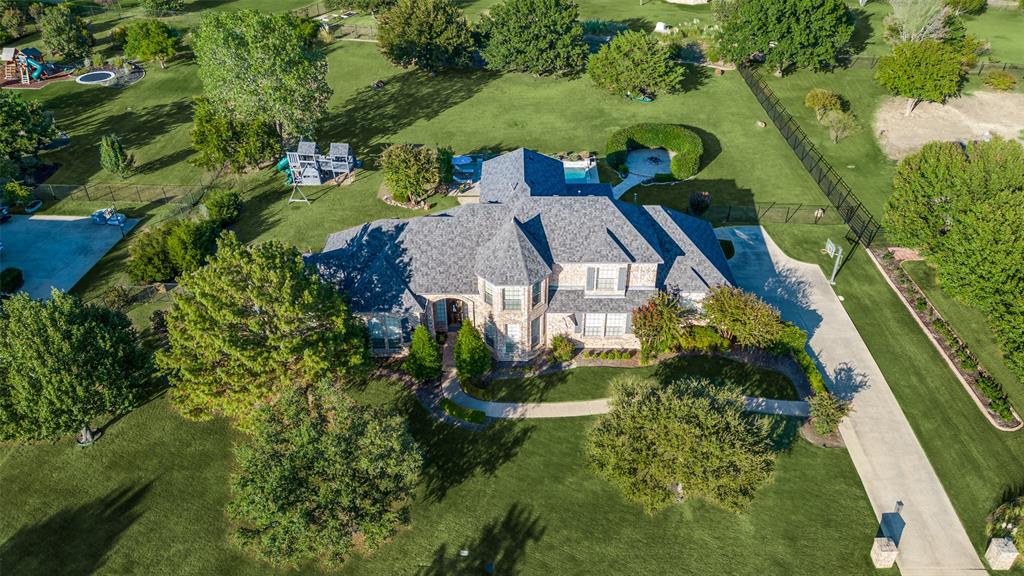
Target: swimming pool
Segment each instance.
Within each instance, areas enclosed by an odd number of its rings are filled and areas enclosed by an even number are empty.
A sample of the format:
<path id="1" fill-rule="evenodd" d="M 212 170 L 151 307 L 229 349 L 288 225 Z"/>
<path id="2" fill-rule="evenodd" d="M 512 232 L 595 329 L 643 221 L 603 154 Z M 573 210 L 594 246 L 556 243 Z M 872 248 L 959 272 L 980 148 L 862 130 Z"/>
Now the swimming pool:
<path id="1" fill-rule="evenodd" d="M 584 162 L 564 162 L 564 170 L 565 180 L 567 184 L 597 183 L 599 180 L 596 167 Z"/>

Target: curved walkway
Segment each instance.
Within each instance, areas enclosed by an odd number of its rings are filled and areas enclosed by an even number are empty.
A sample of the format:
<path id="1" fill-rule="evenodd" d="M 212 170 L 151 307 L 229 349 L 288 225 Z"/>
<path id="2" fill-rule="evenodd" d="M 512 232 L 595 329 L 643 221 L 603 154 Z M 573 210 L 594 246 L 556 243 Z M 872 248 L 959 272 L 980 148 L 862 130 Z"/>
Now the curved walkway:
<path id="1" fill-rule="evenodd" d="M 738 285 L 757 294 L 780 310 L 783 318 L 797 324 L 811 335 L 809 345 L 813 350 L 825 375 L 829 389 L 839 397 L 852 400 L 853 412 L 840 424 L 840 431 L 879 521 L 891 514 L 897 501 L 903 502 L 901 518 L 905 524 L 900 534 L 894 534 L 899 550 L 898 563 L 902 576 L 982 576 L 986 572 L 944 489 L 877 364 L 821 269 L 816 265 L 795 260 L 786 255 L 760 227 L 717 228 L 718 237 L 732 240 L 737 253 L 730 263 Z M 870 543 L 870 535 L 866 535 L 866 548 Z"/>
<path id="2" fill-rule="evenodd" d="M 529 419 L 585 416 L 605 414 L 610 411 L 610 398 L 584 401 L 517 403 L 485 401 L 472 396 L 464 391 L 453 371 L 449 371 L 442 383 L 441 394 L 453 402 L 463 407 L 478 410 L 493 418 L 520 418 Z M 746 411 L 765 414 L 801 417 L 809 417 L 809 405 L 806 401 L 781 400 L 753 397 L 744 397 Z"/>

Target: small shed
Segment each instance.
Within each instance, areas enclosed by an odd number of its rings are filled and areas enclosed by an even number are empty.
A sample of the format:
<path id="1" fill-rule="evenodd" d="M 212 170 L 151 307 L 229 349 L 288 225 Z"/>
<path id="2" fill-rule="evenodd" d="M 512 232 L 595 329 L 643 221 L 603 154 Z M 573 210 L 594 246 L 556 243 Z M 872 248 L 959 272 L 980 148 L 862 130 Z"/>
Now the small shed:
<path id="1" fill-rule="evenodd" d="M 293 181 L 299 185 L 321 185 L 326 182 L 342 177 L 352 172 L 356 166 L 356 160 L 350 146 L 346 143 L 330 143 L 327 155 L 321 154 L 315 142 L 301 140 L 295 151 L 287 153 L 287 158 L 293 177 Z"/>

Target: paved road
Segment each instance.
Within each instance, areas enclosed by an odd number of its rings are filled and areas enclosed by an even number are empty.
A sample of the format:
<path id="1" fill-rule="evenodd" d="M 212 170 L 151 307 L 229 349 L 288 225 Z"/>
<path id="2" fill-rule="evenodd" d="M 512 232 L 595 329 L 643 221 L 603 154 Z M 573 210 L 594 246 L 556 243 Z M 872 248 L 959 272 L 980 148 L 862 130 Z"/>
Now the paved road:
<path id="1" fill-rule="evenodd" d="M 598 415 L 607 413 L 610 409 L 610 402 L 608 398 L 584 401 L 520 403 L 496 402 L 481 400 L 466 393 L 461 387 L 453 372 L 448 372 L 442 387 L 442 394 L 460 406 L 478 410 L 493 418 L 553 418 Z M 806 401 L 790 401 L 751 397 L 745 397 L 745 409 L 750 412 L 766 414 L 802 417 L 808 417 L 809 407 Z"/>
<path id="2" fill-rule="evenodd" d="M 852 399 L 854 410 L 839 428 L 878 519 L 892 511 L 897 501 L 903 501 L 902 519 L 905 524 L 899 537 L 899 567 L 903 576 L 979 576 L 987 574 L 940 482 L 882 374 L 845 310 L 818 266 L 790 259 L 758 226 L 717 229 L 719 236 L 734 241 L 736 254 L 730 263 L 738 284 L 745 289 L 755 292 L 780 309 L 783 318 L 794 322 L 811 333 L 810 344 L 826 375 L 829 388 L 840 397 Z M 865 553 L 869 549 L 871 534 L 865 534 Z"/>

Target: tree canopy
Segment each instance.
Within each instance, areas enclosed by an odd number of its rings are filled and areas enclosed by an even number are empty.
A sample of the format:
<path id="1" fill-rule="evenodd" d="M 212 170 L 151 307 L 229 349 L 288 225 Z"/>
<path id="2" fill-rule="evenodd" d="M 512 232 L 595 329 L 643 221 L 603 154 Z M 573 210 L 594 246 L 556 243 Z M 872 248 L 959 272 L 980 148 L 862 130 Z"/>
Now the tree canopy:
<path id="1" fill-rule="evenodd" d="M 649 34 L 637 31 L 627 31 L 616 35 L 612 41 L 601 48 L 599 52 L 590 57 L 587 70 L 594 83 L 614 94 L 635 97 L 654 97 L 659 93 L 670 93 L 681 89 L 686 70 L 673 61 L 671 51 L 667 46 L 661 44 Z"/>
<path id="2" fill-rule="evenodd" d="M 146 61 L 157 61 L 163 69 L 167 60 L 175 55 L 177 44 L 177 37 L 171 29 L 164 23 L 158 20 L 141 20 L 129 26 L 126 31 L 124 50 L 126 56 Z"/>
<path id="3" fill-rule="evenodd" d="M 966 144 L 933 142 L 899 162 L 891 197 L 887 203 L 884 222 L 892 241 L 923 249 L 931 262 L 937 265 L 944 290 L 966 303 L 977 306 L 988 314 L 1008 364 L 1024 378 L 1024 327 L 1019 320 L 1024 314 L 1024 147 L 1017 141 L 996 139 L 987 142 L 981 141 Z"/>
<path id="4" fill-rule="evenodd" d="M 627 377 L 613 382 L 612 411 L 598 419 L 597 425 L 588 433 L 587 448 L 589 458 L 602 476 L 618 488 L 626 498 L 642 504 L 647 512 L 652 513 L 684 498 L 701 498 L 728 510 L 740 511 L 748 505 L 757 490 L 771 478 L 775 458 L 770 446 L 769 420 L 744 413 L 742 397 L 735 391 L 698 379 L 681 380 L 662 385 L 652 381 Z"/>
<path id="5" fill-rule="evenodd" d="M 778 311 L 753 294 L 732 286 L 721 286 L 711 289 L 702 302 L 704 312 L 710 324 L 714 326 L 726 337 L 735 340 L 740 346 L 767 348 L 777 341 L 781 333 L 783 325 Z"/>
<path id="6" fill-rule="evenodd" d="M 52 115 L 43 109 L 39 101 L 27 101 L 15 90 L 1 90 L 0 95 L 0 157 L 16 162 L 23 156 L 35 154 L 39 148 L 47 143 L 57 135 L 53 122 Z"/>
<path id="7" fill-rule="evenodd" d="M 192 148 L 197 153 L 192 163 L 210 169 L 218 169 L 227 165 L 237 172 L 280 158 L 282 151 L 282 146 L 271 120 L 261 118 L 246 120 L 235 117 L 228 111 L 206 98 L 196 98 L 193 109 L 194 119 L 191 135 Z"/>
<path id="8" fill-rule="evenodd" d="M 478 330 L 469 322 L 463 322 L 458 334 L 454 350 L 455 363 L 458 375 L 461 381 L 472 384 L 476 382 L 492 368 L 492 358 L 490 350 L 485 343 Z"/>
<path id="9" fill-rule="evenodd" d="M 0 314 L 0 439 L 21 441 L 58 438 L 89 426 L 92 420 L 106 414 L 122 414 L 133 407 L 150 372 L 149 356 L 138 344 L 138 337 L 130 320 L 121 313 L 105 308 L 82 303 L 77 297 L 54 290 L 49 300 L 34 300 L 24 293 L 19 293 L 4 301 Z"/>
<path id="10" fill-rule="evenodd" d="M 467 22 L 459 9 L 449 0 L 399 0 L 396 5 L 382 13 L 378 18 L 378 39 L 381 52 L 394 64 L 404 68 L 415 67 L 431 72 L 436 72 L 450 68 L 462 68 L 471 65 L 476 44 Z"/>
<path id="11" fill-rule="evenodd" d="M 407 144 L 393 144 L 384 150 L 379 159 L 384 181 L 396 202 L 417 202 L 432 193 L 440 182 L 439 157 L 436 149 L 430 147 Z"/>
<path id="12" fill-rule="evenodd" d="M 743 62 L 755 54 L 763 54 L 766 64 L 781 71 L 790 66 L 819 70 L 834 67 L 852 38 L 854 27 L 850 13 L 843 0 L 724 0 L 713 4 L 719 28 L 718 46 L 725 57 L 734 62 Z"/>
<path id="13" fill-rule="evenodd" d="M 575 74 L 584 69 L 589 50 L 583 39 L 583 29 L 578 20 L 579 12 L 577 5 L 570 0 L 505 0 L 492 7 L 481 23 L 481 29 L 486 41 L 482 54 L 488 68 L 503 71 L 526 72 L 539 75 L 560 74 Z"/>
<path id="14" fill-rule="evenodd" d="M 38 21 L 40 31 L 43 43 L 50 52 L 67 59 L 73 59 L 82 58 L 88 55 L 93 42 L 93 38 L 85 22 L 78 16 L 74 14 L 69 4 L 61 3 L 45 9 Z"/>
<path id="15" fill-rule="evenodd" d="M 130 176 L 134 167 L 134 157 L 126 152 L 119 138 L 116 134 L 111 134 L 102 135 L 100 145 L 100 165 L 108 172 L 124 179 Z"/>
<path id="16" fill-rule="evenodd" d="M 261 121 L 274 125 L 281 137 L 311 133 L 324 114 L 332 91 L 326 80 L 327 64 L 323 51 L 303 32 L 300 19 L 288 14 L 274 14 L 248 9 L 244 10 L 206 13 L 193 34 L 192 43 L 205 93 L 212 103 L 235 118 L 245 122 Z"/>
<path id="17" fill-rule="evenodd" d="M 246 246 L 226 232 L 218 242 L 216 253 L 206 265 L 178 280 L 181 292 L 167 316 L 169 348 L 158 355 L 158 365 L 173 384 L 172 400 L 188 418 L 202 419 L 219 414 L 238 418 L 243 428 L 254 407 L 291 385 L 355 375 L 367 362 L 365 327 L 351 314 L 341 295 L 306 267 L 297 249 L 275 242 Z"/>
<path id="18" fill-rule="evenodd" d="M 880 58 L 876 67 L 875 80 L 887 90 L 896 95 L 908 98 L 907 115 L 911 113 L 915 105 L 923 100 L 942 102 L 959 92 L 964 73 L 961 59 L 962 55 L 954 48 L 936 40 L 924 40 L 916 42 L 905 42 L 895 45 L 892 52 Z"/>
<path id="19" fill-rule="evenodd" d="M 677 348 L 683 335 L 683 322 L 688 313 L 677 298 L 671 294 L 659 291 L 655 296 L 633 311 L 632 316 L 633 332 L 640 342 L 640 350 L 641 358 L 645 360 L 656 357 L 660 354 L 671 351 Z"/>
<path id="20" fill-rule="evenodd" d="M 356 547 L 362 552 L 372 551 L 393 534 L 407 515 L 407 504 L 414 490 L 422 459 L 402 417 L 376 408 L 358 406 L 338 392 L 330 382 L 308 388 L 298 386 L 286 389 L 272 405 L 263 405 L 254 413 L 254 435 L 236 449 L 237 471 L 232 478 L 232 498 L 227 511 L 237 526 L 234 534 L 243 547 L 272 562 L 295 564 L 310 559 L 329 565 L 341 563 Z"/>

